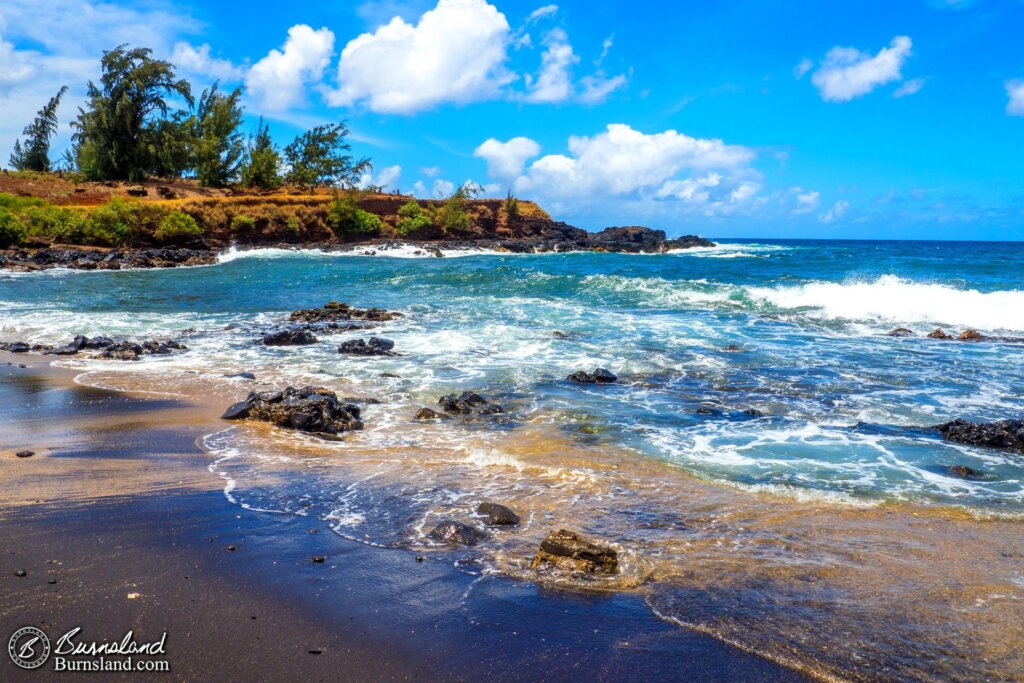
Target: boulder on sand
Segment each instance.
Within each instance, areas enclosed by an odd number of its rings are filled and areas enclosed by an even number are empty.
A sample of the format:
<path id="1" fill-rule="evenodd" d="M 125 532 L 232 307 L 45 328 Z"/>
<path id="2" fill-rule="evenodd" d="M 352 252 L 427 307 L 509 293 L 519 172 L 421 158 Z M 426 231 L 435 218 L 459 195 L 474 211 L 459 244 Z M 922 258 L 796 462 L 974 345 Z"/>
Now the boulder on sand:
<path id="1" fill-rule="evenodd" d="M 234 420 L 249 419 L 268 422 L 278 426 L 312 433 L 335 434 L 363 428 L 358 406 L 340 401 L 334 392 L 327 389 L 309 386 L 299 389 L 288 387 L 282 392 L 253 392 L 243 401 L 234 404 L 222 415 L 222 419 Z"/>
<path id="2" fill-rule="evenodd" d="M 556 568 L 562 570 L 592 574 L 615 574 L 618 570 L 618 562 L 617 553 L 614 549 L 591 542 L 574 532 L 562 529 L 557 531 L 552 531 L 542 543 L 538 552 L 531 564 L 531 569 L 546 568 Z"/>

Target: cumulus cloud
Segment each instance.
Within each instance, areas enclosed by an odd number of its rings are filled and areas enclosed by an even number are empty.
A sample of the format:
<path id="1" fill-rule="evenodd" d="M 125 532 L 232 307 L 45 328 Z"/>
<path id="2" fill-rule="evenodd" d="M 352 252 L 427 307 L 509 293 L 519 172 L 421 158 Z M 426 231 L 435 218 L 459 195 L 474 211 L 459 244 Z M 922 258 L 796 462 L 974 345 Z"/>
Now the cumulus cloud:
<path id="1" fill-rule="evenodd" d="M 538 155 L 541 149 L 537 142 L 529 138 L 520 136 L 512 138 L 506 142 L 502 142 L 494 138 L 490 138 L 476 148 L 473 155 L 487 161 L 489 177 L 500 180 L 512 180 L 519 176 L 524 170 L 526 161 Z"/>
<path id="2" fill-rule="evenodd" d="M 334 50 L 334 34 L 327 28 L 314 29 L 307 25 L 300 24 L 291 27 L 282 50 L 274 49 L 252 66 L 246 78 L 247 94 L 267 111 L 280 112 L 302 103 L 305 96 L 305 84 L 320 80 Z"/>
<path id="3" fill-rule="evenodd" d="M 1009 115 L 1018 116 L 1024 116 L 1024 79 L 1016 79 L 1005 82 L 1005 88 L 1009 99 L 1006 110 Z"/>
<path id="4" fill-rule="evenodd" d="M 435 8 L 423 14 L 415 26 L 398 17 L 371 33 L 365 33 L 350 41 L 342 51 L 338 66 L 338 89 L 325 91 L 327 102 L 335 106 L 348 106 L 361 102 L 374 112 L 408 114 L 432 107 L 442 102 L 466 103 L 494 98 L 515 76 L 504 67 L 510 35 L 510 27 L 504 15 L 484 0 L 440 0 Z"/>
<path id="5" fill-rule="evenodd" d="M 822 63 L 812 76 L 812 82 L 819 90 L 823 99 L 827 101 L 844 102 L 863 96 L 881 85 L 902 79 L 901 70 L 904 63 L 911 53 L 912 41 L 908 36 L 897 36 L 891 42 L 889 47 L 883 48 L 873 57 L 854 48 L 836 47 L 829 51 Z"/>
<path id="6" fill-rule="evenodd" d="M 210 77 L 215 79 L 229 82 L 243 80 L 246 70 L 228 60 L 211 56 L 211 46 L 207 44 L 196 46 L 184 41 L 175 44 L 170 60 L 175 66 L 186 72 Z"/>
<path id="7" fill-rule="evenodd" d="M 381 169 L 376 175 L 371 171 L 366 172 L 361 176 L 357 185 L 360 189 L 365 189 L 372 186 L 383 188 L 390 190 L 398 189 L 398 186 L 402 169 L 400 165 L 393 165 Z"/>
<path id="8" fill-rule="evenodd" d="M 893 93 L 893 97 L 900 98 L 915 94 L 926 84 L 924 79 L 919 78 L 906 81 L 898 88 Z"/>
<path id="9" fill-rule="evenodd" d="M 824 223 L 831 223 L 844 217 L 846 214 L 850 206 L 849 202 L 845 200 L 839 200 L 828 210 L 819 216 L 819 220 Z"/>
<path id="10" fill-rule="evenodd" d="M 673 130 L 650 134 L 642 133 L 625 124 L 610 124 L 605 130 L 595 136 L 571 136 L 568 142 L 569 155 L 551 154 L 537 159 L 514 180 L 516 191 L 538 197 L 557 209 L 571 214 L 591 205 L 596 200 L 618 199 L 640 203 L 675 202 L 691 206 L 707 213 L 726 212 L 750 201 L 760 189 L 760 173 L 750 166 L 755 154 L 747 147 L 725 144 L 722 140 L 694 138 Z M 489 149 L 496 151 L 501 143 L 494 142 Z M 515 164 L 499 169 L 506 174 Z M 512 161 L 519 164 L 521 157 Z"/>
<path id="11" fill-rule="evenodd" d="M 27 81 L 35 75 L 37 68 L 38 54 L 33 52 L 16 50 L 13 44 L 6 41 L 0 34 L 0 94 L 7 92 L 13 87 Z"/>

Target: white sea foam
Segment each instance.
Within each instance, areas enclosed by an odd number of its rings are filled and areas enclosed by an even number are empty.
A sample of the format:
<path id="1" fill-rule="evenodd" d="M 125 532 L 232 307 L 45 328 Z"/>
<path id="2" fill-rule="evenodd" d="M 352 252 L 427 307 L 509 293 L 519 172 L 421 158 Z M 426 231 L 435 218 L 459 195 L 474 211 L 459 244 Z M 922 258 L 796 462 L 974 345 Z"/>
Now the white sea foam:
<path id="1" fill-rule="evenodd" d="M 816 317 L 852 320 L 874 320 L 897 324 L 939 324 L 969 326 L 987 330 L 1024 331 L 1024 290 L 983 292 L 973 289 L 961 289 L 945 284 L 916 282 L 891 275 L 884 275 L 875 280 L 838 283 L 830 282 L 817 282 L 796 286 L 767 288 L 753 287 L 747 290 L 751 297 L 785 309 L 813 309 L 806 312 Z"/>
<path id="2" fill-rule="evenodd" d="M 269 248 L 239 249 L 233 246 L 218 255 L 218 262 L 223 264 L 242 259 L 272 259 L 292 257 L 308 257 L 325 258 L 374 256 L 379 257 L 417 259 L 422 258 L 437 258 L 436 253 L 440 253 L 447 258 L 478 256 L 512 256 L 517 254 L 510 252 L 482 249 L 437 249 L 414 244 L 397 244 L 393 245 L 370 245 L 342 251 L 302 248 L 291 249 L 287 248 Z"/>

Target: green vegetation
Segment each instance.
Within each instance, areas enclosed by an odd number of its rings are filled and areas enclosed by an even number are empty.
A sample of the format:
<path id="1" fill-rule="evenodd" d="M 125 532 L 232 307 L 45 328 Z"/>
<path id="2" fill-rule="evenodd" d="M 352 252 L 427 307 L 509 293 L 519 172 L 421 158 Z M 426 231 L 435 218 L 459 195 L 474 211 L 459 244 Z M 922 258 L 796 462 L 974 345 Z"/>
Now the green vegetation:
<path id="1" fill-rule="evenodd" d="M 466 210 L 467 202 L 481 192 L 478 187 L 467 182 L 454 191 L 452 195 L 433 208 L 433 214 L 434 222 L 440 226 L 446 233 L 459 232 L 466 232 L 469 228 L 469 220 Z"/>
<path id="2" fill-rule="evenodd" d="M 186 80 L 175 80 L 174 67 L 168 62 L 152 58 L 149 48 L 128 49 L 123 45 L 105 53 L 101 61 L 102 74 L 99 86 L 89 82 L 87 107 L 79 110 L 78 120 L 73 123 L 79 168 L 91 179 L 142 180 L 159 166 L 157 151 L 164 147 L 167 126 L 161 124 L 168 116 L 168 97 L 179 96 L 192 105 L 191 87 Z"/>
<path id="3" fill-rule="evenodd" d="M 231 221 L 231 230 L 236 233 L 251 232 L 255 230 L 256 226 L 256 221 L 252 216 L 241 214 L 233 217 Z"/>
<path id="4" fill-rule="evenodd" d="M 21 214 L 21 218 L 27 230 L 29 235 L 43 238 L 61 243 L 77 243 L 82 241 L 86 219 L 83 211 L 63 208 L 51 205 L 30 206 Z"/>
<path id="5" fill-rule="evenodd" d="M 21 220 L 12 212 L 8 208 L 0 207 L 0 247 L 6 247 L 18 245 L 26 239 L 27 232 Z"/>
<path id="6" fill-rule="evenodd" d="M 433 221 L 424 213 L 422 208 L 416 200 L 411 200 L 398 209 L 398 215 L 399 217 L 396 226 L 397 233 L 401 236 L 405 236 L 431 226 Z"/>
<path id="7" fill-rule="evenodd" d="M 22 131 L 26 138 L 26 142 L 23 147 L 20 140 L 15 141 L 13 152 L 10 158 L 10 163 L 13 168 L 20 171 L 29 171 L 46 172 L 50 170 L 49 150 L 51 139 L 56 133 L 58 128 L 58 123 L 56 112 L 59 105 L 68 88 L 64 86 L 38 113 L 34 121 Z"/>
<path id="8" fill-rule="evenodd" d="M 311 191 L 317 186 L 338 185 L 353 187 L 362 175 L 371 168 L 370 160 L 366 158 L 357 161 L 351 156 L 343 153 L 350 151 L 352 147 L 344 140 L 350 133 L 344 123 L 318 126 L 300 135 L 284 149 L 285 159 L 289 169 L 286 178 L 290 183 L 306 187 Z"/>
<path id="9" fill-rule="evenodd" d="M 154 233 L 154 237 L 161 242 L 173 242 L 187 240 L 202 235 L 203 231 L 192 216 L 178 211 L 172 211 L 162 217 Z"/>
<path id="10" fill-rule="evenodd" d="M 246 150 L 246 154 L 241 164 L 241 182 L 244 187 L 251 188 L 272 189 L 278 187 L 282 181 L 280 174 L 280 156 L 270 137 L 268 128 L 261 117 L 258 125 L 256 134 L 250 139 Z"/>
<path id="11" fill-rule="evenodd" d="M 519 209 L 519 203 L 517 198 L 512 194 L 511 190 L 509 190 L 503 206 L 508 220 L 514 220 L 518 218 L 520 214 Z"/>
<path id="12" fill-rule="evenodd" d="M 351 192 L 345 194 L 335 193 L 327 213 L 327 222 L 337 234 L 356 234 L 379 235 L 383 227 L 383 223 L 378 216 L 359 208 L 358 199 L 358 193 Z"/>
<path id="13" fill-rule="evenodd" d="M 243 135 L 237 131 L 242 118 L 242 109 L 239 102 L 242 94 L 241 88 L 237 88 L 228 95 L 219 92 L 217 82 L 211 87 L 202 93 L 193 123 L 194 165 L 197 177 L 201 184 L 212 187 L 222 187 L 228 185 L 238 174 L 244 151 Z"/>

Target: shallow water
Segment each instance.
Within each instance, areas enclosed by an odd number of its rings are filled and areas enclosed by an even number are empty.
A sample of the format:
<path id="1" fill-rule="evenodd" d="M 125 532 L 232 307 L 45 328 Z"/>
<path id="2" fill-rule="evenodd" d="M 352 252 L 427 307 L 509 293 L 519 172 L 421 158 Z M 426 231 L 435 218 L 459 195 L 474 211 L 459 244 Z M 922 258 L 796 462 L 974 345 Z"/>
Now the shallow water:
<path id="1" fill-rule="evenodd" d="M 0 275 L 0 338 L 54 343 L 78 334 L 146 336 L 187 332 L 188 354 L 126 364 L 71 358 L 86 384 L 229 401 L 254 388 L 304 383 L 331 386 L 339 395 L 380 399 L 363 410 L 367 429 L 334 443 L 257 425 L 229 425 L 204 439 L 231 500 L 250 508 L 326 518 L 340 535 L 365 543 L 444 553 L 424 539 L 432 523 L 449 516 L 473 522 L 475 505 L 484 498 L 506 502 L 523 514 L 522 529 L 495 532 L 481 548 L 452 554 L 467 573 L 499 571 L 527 578 L 529 556 L 549 529 L 565 525 L 617 543 L 625 559 L 622 576 L 594 588 L 639 588 L 658 615 L 822 675 L 933 679 L 1022 676 L 1024 457 L 946 444 L 924 427 L 956 417 L 1000 419 L 1024 413 L 1024 344 L 942 342 L 920 337 L 940 324 L 955 333 L 972 326 L 994 335 L 1024 336 L 1024 245 L 972 243 L 773 242 L 731 244 L 667 255 L 567 254 L 528 255 L 462 254 L 460 258 L 417 258 L 414 249 L 374 257 L 271 250 L 227 253 L 219 265 L 178 270 Z M 407 315 L 372 332 L 396 341 L 397 358 L 371 359 L 338 356 L 336 346 L 359 332 L 326 336 L 314 347 L 264 348 L 252 341 L 289 311 L 333 300 L 400 310 Z M 426 424 L 410 421 L 418 407 L 463 388 L 476 390 L 510 411 L 502 421 Z M 565 382 L 568 372 L 600 366 L 621 376 L 616 386 L 582 387 Z M 975 481 L 951 477 L 942 466 L 964 464 L 986 473 Z M 909 340 L 883 336 L 897 324 L 920 333 Z M 244 369 L 257 374 L 256 384 L 222 377 Z M 719 415 L 697 415 L 699 407 L 715 407 Z"/>

